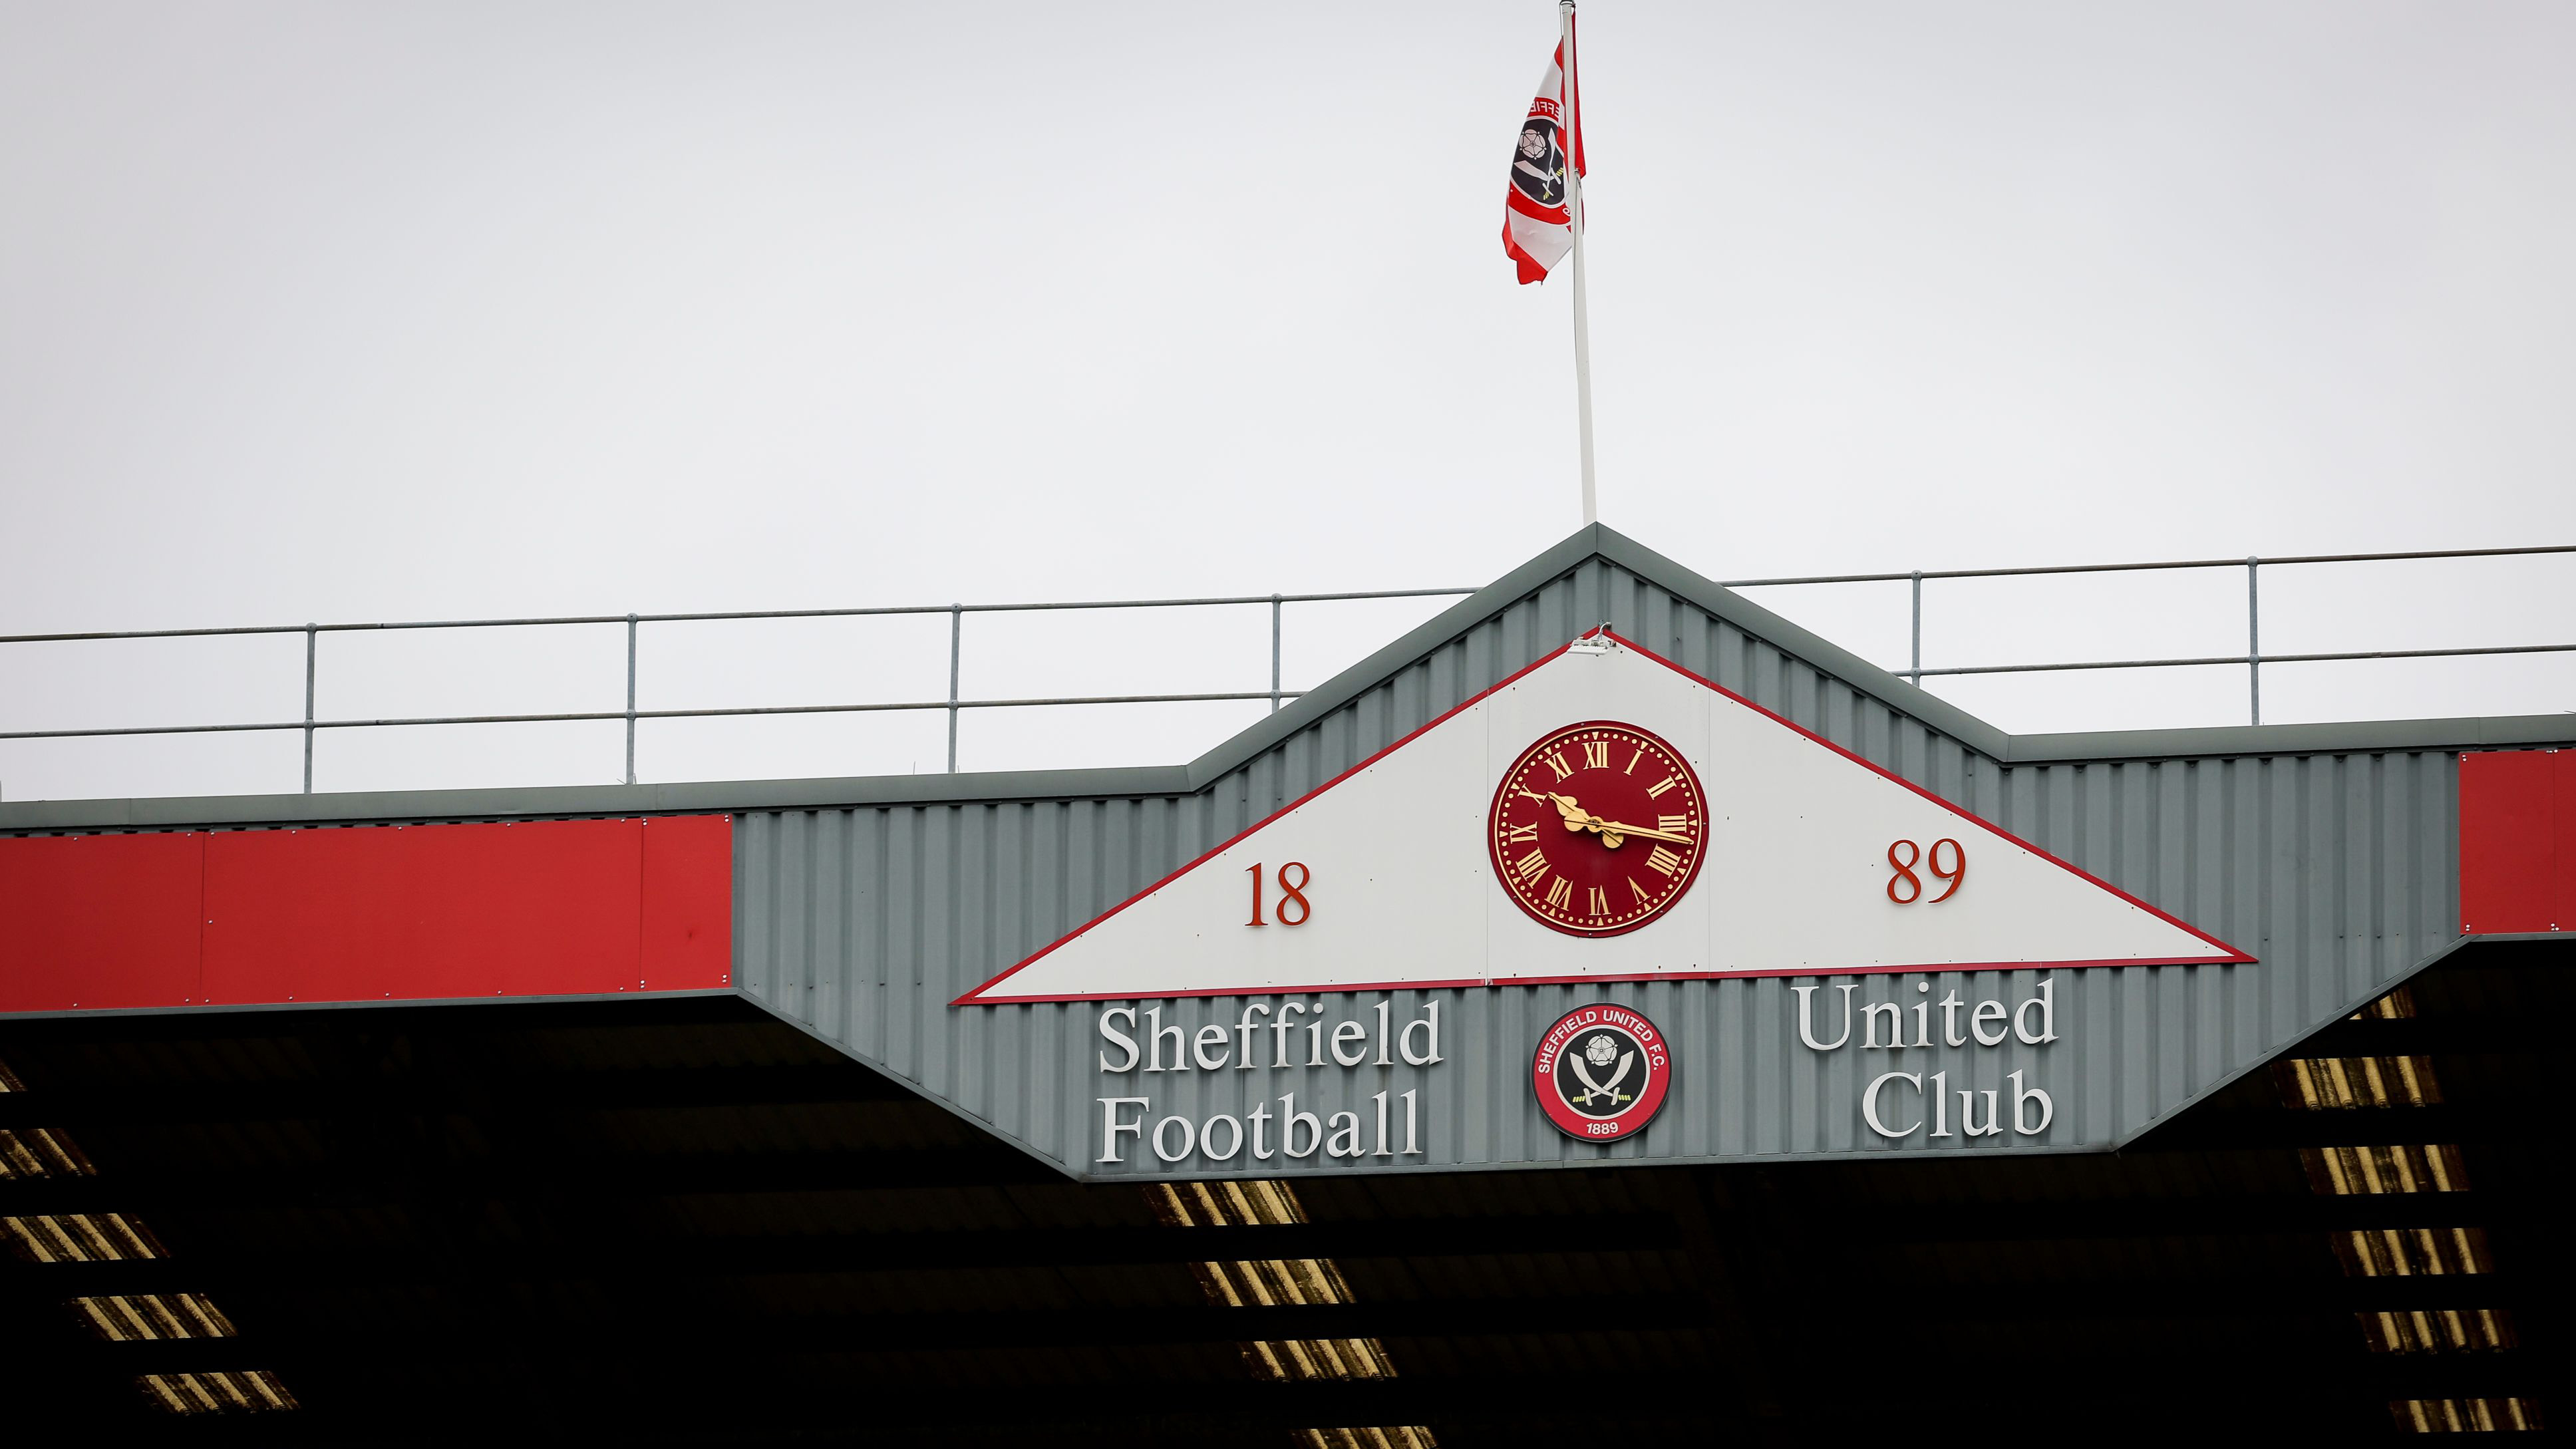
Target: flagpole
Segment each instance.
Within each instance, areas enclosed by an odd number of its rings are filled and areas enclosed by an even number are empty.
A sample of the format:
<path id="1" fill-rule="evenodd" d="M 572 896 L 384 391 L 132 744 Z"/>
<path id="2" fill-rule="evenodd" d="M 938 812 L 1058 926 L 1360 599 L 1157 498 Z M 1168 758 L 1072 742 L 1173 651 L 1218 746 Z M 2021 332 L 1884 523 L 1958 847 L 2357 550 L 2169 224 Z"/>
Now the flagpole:
<path id="1" fill-rule="evenodd" d="M 1579 98 L 1576 63 L 1575 0 L 1560 0 L 1564 95 L 1562 101 L 1569 212 L 1573 241 L 1573 326 L 1577 389 L 1583 523 L 1588 526 L 1598 522 L 1594 461 L 1582 191 L 1575 140 L 1580 135 Z"/>

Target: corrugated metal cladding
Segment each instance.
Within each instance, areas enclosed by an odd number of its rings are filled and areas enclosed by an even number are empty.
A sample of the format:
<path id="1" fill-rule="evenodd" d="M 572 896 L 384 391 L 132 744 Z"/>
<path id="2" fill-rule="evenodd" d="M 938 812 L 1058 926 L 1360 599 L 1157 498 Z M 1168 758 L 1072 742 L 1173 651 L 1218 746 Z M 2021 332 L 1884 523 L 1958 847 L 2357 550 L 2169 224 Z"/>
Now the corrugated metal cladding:
<path id="1" fill-rule="evenodd" d="M 1888 700 L 1912 693 L 1880 676 L 1861 687 L 1620 564 L 1595 554 L 1338 703 L 1320 690 L 1314 718 L 1192 794 L 744 812 L 738 819 L 737 981 L 771 1008 L 1068 1170 L 1086 1175 L 1237 1176 L 1255 1168 L 1243 1154 L 1165 1164 L 1131 1136 L 1118 1166 L 1100 1166 L 1102 1095 L 1150 1095 L 1145 1121 L 1270 1111 L 1357 1111 L 1369 1129 L 1370 1157 L 1273 1156 L 1256 1170 L 1276 1174 L 1637 1159 L 1785 1158 L 1856 1151 L 1963 1152 L 2110 1147 L 2376 994 L 2454 939 L 2456 756 L 2440 749 L 2009 763 L 1959 736 L 1991 731 L 1924 696 L 1911 714 Z M 2030 1000 L 2043 973 L 2018 971 L 1348 994 L 1320 998 L 1325 1018 L 1370 1021 L 1383 999 L 1399 1024 L 1442 1006 L 1439 1066 L 1305 1067 L 1102 1073 L 1097 1002 L 951 1009 L 956 996 L 1550 649 L 1601 622 L 2257 956 L 2259 965 L 2054 970 L 2054 1045 L 1881 1050 L 1810 1051 L 1798 1043 L 1792 986 L 1817 985 L 1818 1033 L 1833 1039 L 1844 984 L 1855 1001 Z M 1561 1137 L 1538 1113 L 1526 1073 L 1536 1037 L 1566 1009 L 1604 999 L 1640 1008 L 1675 1041 L 1674 1093 L 1651 1130 L 1614 1145 Z M 1854 1106 L 1864 1083 L 1884 1072 L 1947 1073 L 1948 1092 L 1992 1090 L 2005 1132 L 1889 1140 L 1865 1129 Z M 1402 1093 L 1417 1090 L 1419 1155 L 1375 1156 L 1374 1093 L 1385 1090 L 1402 1136 Z M 1236 1024 L 1249 997 L 1162 1002 L 1164 1025 Z M 1900 1086 L 1883 1098 L 1891 1126 L 1920 1120 L 1925 1099 Z M 2050 1093 L 2049 1123 L 2037 1133 L 2038 1102 L 2016 1103 L 2014 1074 Z M 1806 653 L 1845 657 L 1782 625 Z"/>

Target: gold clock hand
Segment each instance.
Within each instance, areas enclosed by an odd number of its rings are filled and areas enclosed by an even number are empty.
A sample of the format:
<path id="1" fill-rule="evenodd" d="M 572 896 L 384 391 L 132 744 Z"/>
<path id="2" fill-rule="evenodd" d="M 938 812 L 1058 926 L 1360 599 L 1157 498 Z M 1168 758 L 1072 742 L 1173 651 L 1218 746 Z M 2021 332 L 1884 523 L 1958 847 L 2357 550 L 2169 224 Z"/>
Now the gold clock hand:
<path id="1" fill-rule="evenodd" d="M 1579 830 L 1590 828 L 1589 822 L 1595 818 L 1584 811 L 1573 797 L 1552 793 L 1533 792 L 1521 787 L 1515 792 L 1523 797 L 1547 803 L 1553 803 L 1565 820 L 1569 829 Z"/>
<path id="2" fill-rule="evenodd" d="M 1684 844 L 1695 844 L 1689 836 L 1596 819 L 1590 826 L 1605 834 L 1639 837 Z"/>
<path id="3" fill-rule="evenodd" d="M 1598 831 L 1600 827 L 1598 819 L 1582 809 L 1572 796 L 1552 795 L 1563 819 L 1564 829 L 1578 833 L 1588 830 Z"/>

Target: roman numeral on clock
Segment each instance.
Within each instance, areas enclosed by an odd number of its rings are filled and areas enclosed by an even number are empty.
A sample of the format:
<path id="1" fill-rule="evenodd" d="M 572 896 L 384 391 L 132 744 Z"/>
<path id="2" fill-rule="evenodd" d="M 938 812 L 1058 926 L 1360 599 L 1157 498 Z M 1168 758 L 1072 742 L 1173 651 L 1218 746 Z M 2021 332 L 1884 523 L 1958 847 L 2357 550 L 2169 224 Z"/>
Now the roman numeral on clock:
<path id="1" fill-rule="evenodd" d="M 1533 848 L 1513 863 L 1513 871 L 1527 884 L 1534 884 L 1549 873 L 1549 864 L 1545 856 L 1540 850 Z"/>
<path id="2" fill-rule="evenodd" d="M 1653 899 L 1649 892 L 1632 878 L 1628 878 L 1628 882 L 1639 906 L 1649 904 Z"/>
<path id="3" fill-rule="evenodd" d="M 1533 824 L 1512 825 L 1506 831 L 1506 842 L 1512 844 L 1522 844 L 1535 845 L 1537 838 L 1537 826 Z"/>
<path id="4" fill-rule="evenodd" d="M 1690 831 L 1690 817 L 1682 815 L 1659 815 L 1657 828 L 1667 833 L 1687 835 Z"/>
<path id="5" fill-rule="evenodd" d="M 1669 774 L 1657 783 L 1649 787 L 1647 793 L 1650 798 L 1658 798 L 1681 783 L 1679 773 Z"/>
<path id="6" fill-rule="evenodd" d="M 1562 750 L 1548 755 L 1546 762 L 1554 771 L 1558 782 L 1562 782 L 1574 772 L 1574 767 L 1568 764 Z"/>
<path id="7" fill-rule="evenodd" d="M 1668 877 L 1672 876 L 1682 863 L 1681 857 L 1664 846 L 1658 845 L 1651 851 L 1646 862 L 1647 867 Z"/>
<path id="8" fill-rule="evenodd" d="M 1605 889 L 1595 886 L 1588 890 L 1588 914 L 1595 917 L 1606 916 L 1611 913 L 1608 897 Z"/>
<path id="9" fill-rule="evenodd" d="M 1551 883 L 1546 898 L 1547 903 L 1552 909 L 1564 910 L 1570 902 L 1572 888 L 1569 880 L 1559 877 Z"/>
<path id="10" fill-rule="evenodd" d="M 1608 741 L 1594 741 L 1583 744 L 1584 768 L 1591 769 L 1602 769 L 1607 767 L 1609 757 L 1610 745 Z"/>

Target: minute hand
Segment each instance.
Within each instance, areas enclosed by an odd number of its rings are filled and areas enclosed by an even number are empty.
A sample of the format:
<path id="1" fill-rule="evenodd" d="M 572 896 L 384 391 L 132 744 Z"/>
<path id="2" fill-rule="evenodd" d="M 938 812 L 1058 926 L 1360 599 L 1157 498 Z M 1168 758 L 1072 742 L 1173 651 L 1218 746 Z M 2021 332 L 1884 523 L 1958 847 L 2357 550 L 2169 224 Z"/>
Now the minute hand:
<path id="1" fill-rule="evenodd" d="M 1596 817 L 1585 827 L 1602 833 L 1653 839 L 1684 844 L 1695 844 L 1689 836 L 1602 820 Z"/>

